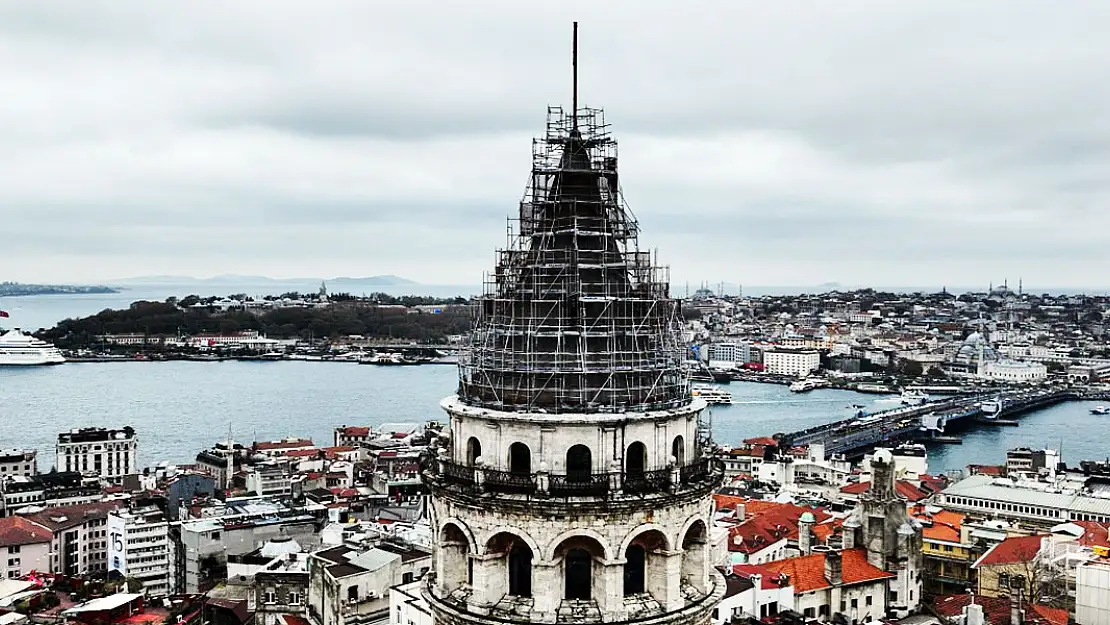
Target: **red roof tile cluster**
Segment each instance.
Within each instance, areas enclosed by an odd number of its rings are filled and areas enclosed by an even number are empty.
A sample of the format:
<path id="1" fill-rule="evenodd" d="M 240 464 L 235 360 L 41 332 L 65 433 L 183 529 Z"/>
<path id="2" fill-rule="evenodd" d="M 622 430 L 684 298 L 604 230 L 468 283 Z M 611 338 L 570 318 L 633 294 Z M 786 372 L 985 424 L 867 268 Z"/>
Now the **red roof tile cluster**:
<path id="1" fill-rule="evenodd" d="M 1013 564 L 1031 561 L 1038 553 L 1041 547 L 1043 536 L 1039 535 L 1021 536 L 1007 538 L 987 551 L 972 567 L 976 568 L 986 566 Z"/>
<path id="2" fill-rule="evenodd" d="M 770 590 L 784 587 L 776 581 L 782 574 L 782 573 L 769 569 L 762 565 L 750 564 L 736 564 L 732 566 L 734 574 L 749 579 L 754 575 L 761 575 L 760 586 L 762 590 Z"/>
<path id="3" fill-rule="evenodd" d="M 933 608 L 942 617 L 951 618 L 961 615 L 963 608 L 974 602 L 982 607 L 986 623 L 993 625 L 1011 625 L 1011 602 L 1009 596 L 997 597 L 977 596 L 969 594 L 958 595 L 940 595 L 933 598 Z M 1025 604 L 1025 625 L 1068 625 L 1068 610 L 1052 608 L 1038 604 Z"/>
<path id="4" fill-rule="evenodd" d="M 967 466 L 968 471 L 970 475 L 980 474 L 994 476 L 1004 476 L 1004 467 L 995 465 L 982 465 L 972 464 Z"/>
<path id="5" fill-rule="evenodd" d="M 256 442 L 254 445 L 255 449 L 261 451 L 273 451 L 285 449 L 293 449 L 303 447 L 311 447 L 315 444 L 309 439 L 296 439 L 298 440 L 280 441 L 272 441 Z"/>
<path id="6" fill-rule="evenodd" d="M 832 516 L 820 509 L 812 509 L 790 504 L 760 501 L 752 501 L 745 505 L 745 512 L 749 515 L 748 519 L 729 529 L 728 547 L 730 551 L 752 554 L 759 551 L 781 540 L 798 540 L 798 520 L 805 511 L 813 513 L 818 523 L 822 524 Z M 825 538 L 832 533 L 832 528 L 824 528 Z M 818 525 L 814 529 L 814 534 L 818 536 L 818 540 L 823 540 L 817 530 Z"/>
<path id="7" fill-rule="evenodd" d="M 961 529 L 966 515 L 948 510 L 940 510 L 931 514 L 922 506 L 917 506 L 910 511 L 911 515 L 923 523 L 923 538 L 927 540 L 940 541 L 959 544 L 961 540 Z"/>
<path id="8" fill-rule="evenodd" d="M 308 457 L 315 457 L 320 453 L 320 449 L 312 448 L 310 449 L 292 449 L 285 451 L 283 455 L 287 457 L 301 458 Z"/>
<path id="9" fill-rule="evenodd" d="M 771 437 L 756 437 L 743 440 L 743 444 L 751 446 L 758 445 L 776 447 L 778 446 L 778 441 Z"/>
<path id="10" fill-rule="evenodd" d="M 4 518 L 0 518 L 0 547 L 28 545 L 51 542 L 53 535 L 50 529 L 18 515 Z"/>
<path id="11" fill-rule="evenodd" d="M 370 433 L 370 428 L 361 426 L 349 426 L 342 428 L 341 433 L 346 436 L 351 437 L 368 437 Z"/>
<path id="12" fill-rule="evenodd" d="M 832 587 L 825 577 L 825 553 L 814 554 L 772 562 L 763 565 L 766 569 L 787 575 L 797 594 Z M 865 549 L 860 548 L 841 550 L 842 562 L 842 585 L 846 586 L 850 585 L 876 581 L 895 577 L 895 575 L 872 565 L 867 561 Z"/>
<path id="13" fill-rule="evenodd" d="M 900 497 L 912 503 L 928 498 L 929 494 L 924 492 L 911 482 L 904 480 L 897 480 L 895 484 L 895 490 Z M 871 482 L 859 482 L 841 487 L 840 492 L 849 495 L 860 495 L 866 492 L 870 489 Z"/>
<path id="14" fill-rule="evenodd" d="M 1076 540 L 1080 545 L 1088 547 L 1110 547 L 1110 524 L 1099 523 L 1092 521 L 1071 521 L 1076 525 L 1084 529 L 1084 533 Z"/>

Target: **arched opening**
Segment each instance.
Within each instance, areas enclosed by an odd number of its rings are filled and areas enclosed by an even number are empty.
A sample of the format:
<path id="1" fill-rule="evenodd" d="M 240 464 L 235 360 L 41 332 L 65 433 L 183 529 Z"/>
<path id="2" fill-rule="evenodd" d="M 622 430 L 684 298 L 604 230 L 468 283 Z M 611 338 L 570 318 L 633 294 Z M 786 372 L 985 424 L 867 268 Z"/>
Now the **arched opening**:
<path id="1" fill-rule="evenodd" d="M 502 532 L 491 537 L 487 545 L 487 553 L 492 554 L 499 554 L 503 557 L 493 560 L 488 559 L 482 562 L 482 566 L 501 568 L 501 572 L 494 570 L 487 572 L 488 587 L 483 589 L 489 599 L 495 601 L 506 594 L 527 597 L 532 597 L 532 567 L 534 554 L 527 542 L 518 536 L 507 532 Z"/>
<path id="2" fill-rule="evenodd" d="M 672 444 L 671 454 L 675 461 L 676 465 L 681 467 L 685 465 L 685 448 L 683 436 L 679 435 L 675 437 L 675 438 Z"/>
<path id="3" fill-rule="evenodd" d="M 592 557 L 586 549 L 576 548 L 568 551 L 565 561 L 565 599 L 578 600 L 590 600 L 592 596 Z"/>
<path id="4" fill-rule="evenodd" d="M 585 482 L 589 480 L 592 470 L 592 456 L 589 447 L 579 444 L 569 448 L 566 455 L 566 468 L 567 480 L 571 482 Z"/>
<path id="5" fill-rule="evenodd" d="M 708 544 L 706 524 L 699 519 L 688 528 L 683 536 L 682 545 L 683 552 L 681 578 L 683 583 L 694 587 L 703 593 L 707 591 L 707 584 L 708 574 L 706 566 L 707 557 L 706 553 Z"/>
<path id="6" fill-rule="evenodd" d="M 627 549 L 625 555 L 626 562 L 624 569 L 624 596 L 639 594 L 645 592 L 646 562 L 646 550 L 642 545 L 632 544 Z"/>
<path id="7" fill-rule="evenodd" d="M 509 570 L 509 594 L 522 597 L 532 597 L 532 561 L 533 555 L 531 549 L 521 541 L 517 541 L 510 550 L 508 566 Z"/>
<path id="8" fill-rule="evenodd" d="M 625 548 L 624 583 L 624 595 L 627 596 L 648 592 L 660 601 L 666 601 L 668 580 L 665 552 L 669 550 L 667 537 L 658 529 L 649 529 L 636 535 Z"/>
<path id="9" fill-rule="evenodd" d="M 594 560 L 601 561 L 606 559 L 606 552 L 600 543 L 592 537 L 579 535 L 567 538 L 558 545 L 554 552 L 555 557 L 563 561 L 563 572 L 564 600 L 590 600 L 594 597 L 605 595 L 604 579 L 593 575 Z"/>
<path id="10" fill-rule="evenodd" d="M 440 562 L 437 568 L 440 572 L 440 584 L 445 591 L 450 592 L 455 590 L 464 583 L 468 584 L 472 583 L 472 562 L 469 556 L 471 549 L 467 535 L 456 523 L 448 523 L 443 527 L 440 537 Z"/>
<path id="11" fill-rule="evenodd" d="M 467 442 L 467 465 L 472 467 L 476 465 L 477 460 L 482 456 L 482 447 L 480 441 L 475 437 L 470 437 Z"/>
<path id="12" fill-rule="evenodd" d="M 625 458 L 625 472 L 628 477 L 642 477 L 645 471 L 647 460 L 647 453 L 646 446 L 640 442 L 634 442 L 628 446 Z"/>
<path id="13" fill-rule="evenodd" d="M 531 467 L 530 450 L 526 444 L 519 442 L 515 442 L 510 445 L 509 450 L 509 471 L 514 474 L 521 475 L 527 475 L 531 474 Z"/>

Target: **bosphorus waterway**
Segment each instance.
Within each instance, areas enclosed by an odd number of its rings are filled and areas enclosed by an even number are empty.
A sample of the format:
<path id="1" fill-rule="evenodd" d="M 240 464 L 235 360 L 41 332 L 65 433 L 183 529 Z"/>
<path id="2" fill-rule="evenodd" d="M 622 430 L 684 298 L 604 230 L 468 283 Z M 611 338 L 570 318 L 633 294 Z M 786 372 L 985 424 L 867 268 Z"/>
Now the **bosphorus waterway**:
<path id="1" fill-rule="evenodd" d="M 139 433 L 139 463 L 145 467 L 161 461 L 189 464 L 200 450 L 226 438 L 229 426 L 236 441 L 268 440 L 288 436 L 307 436 L 321 446 L 331 445 L 333 428 L 339 425 L 377 425 L 389 422 L 420 422 L 446 419 L 437 404 L 456 388 L 455 366 L 385 367 L 361 366 L 351 363 L 301 362 L 176 362 L 75 363 L 41 368 L 0 368 L 0 448 L 33 448 L 39 450 L 40 471 L 53 466 L 56 433 L 79 427 L 135 427 Z M 1019 446 L 1063 448 L 1065 462 L 1103 458 L 1109 417 L 1088 414 L 1093 402 L 1070 402 L 1020 417 L 1021 427 L 1001 427 L 965 432 L 963 445 L 933 446 L 930 450 L 930 468 L 933 473 L 962 468 L 970 463 L 1002 463 L 1006 449 Z M 874 412 L 897 404 L 876 402 L 876 396 L 823 388 L 799 396 L 778 385 L 735 382 L 728 386 L 736 403 L 712 408 L 714 438 L 722 444 L 736 445 L 748 437 L 796 430 L 851 416 L 857 403 Z"/>

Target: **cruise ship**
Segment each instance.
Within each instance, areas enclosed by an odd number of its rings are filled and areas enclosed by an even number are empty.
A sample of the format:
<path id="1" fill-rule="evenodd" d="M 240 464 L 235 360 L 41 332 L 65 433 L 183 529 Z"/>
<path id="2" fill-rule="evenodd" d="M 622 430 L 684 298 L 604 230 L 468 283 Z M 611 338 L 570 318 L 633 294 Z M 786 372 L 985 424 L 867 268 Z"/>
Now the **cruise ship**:
<path id="1" fill-rule="evenodd" d="M 65 359 L 57 348 L 50 344 L 26 334 L 17 328 L 0 335 L 0 366 L 7 366 L 11 365 L 20 366 L 61 364 L 65 362 Z"/>

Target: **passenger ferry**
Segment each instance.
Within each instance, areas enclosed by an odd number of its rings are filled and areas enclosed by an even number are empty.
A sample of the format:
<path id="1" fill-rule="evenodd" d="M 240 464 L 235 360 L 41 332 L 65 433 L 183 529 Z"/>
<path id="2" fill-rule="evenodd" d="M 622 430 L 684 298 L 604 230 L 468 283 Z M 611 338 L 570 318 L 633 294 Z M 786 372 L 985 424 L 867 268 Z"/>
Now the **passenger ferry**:
<path id="1" fill-rule="evenodd" d="M 51 344 L 24 333 L 20 329 L 16 328 L 0 336 L 0 366 L 23 366 L 63 364 L 66 360 L 55 346 Z"/>
<path id="2" fill-rule="evenodd" d="M 824 381 L 816 378 L 806 378 L 804 379 L 797 380 L 789 385 L 789 390 L 796 393 L 807 392 L 824 386 Z"/>
<path id="3" fill-rule="evenodd" d="M 1099 405 L 1090 409 L 1090 414 L 1097 415 L 1105 415 L 1110 414 L 1110 409 L 1103 405 Z"/>
<path id="4" fill-rule="evenodd" d="M 712 405 L 733 404 L 733 398 L 730 393 L 713 385 L 701 384 L 694 384 L 691 389 L 691 396 L 703 399 L 708 403 Z"/>

